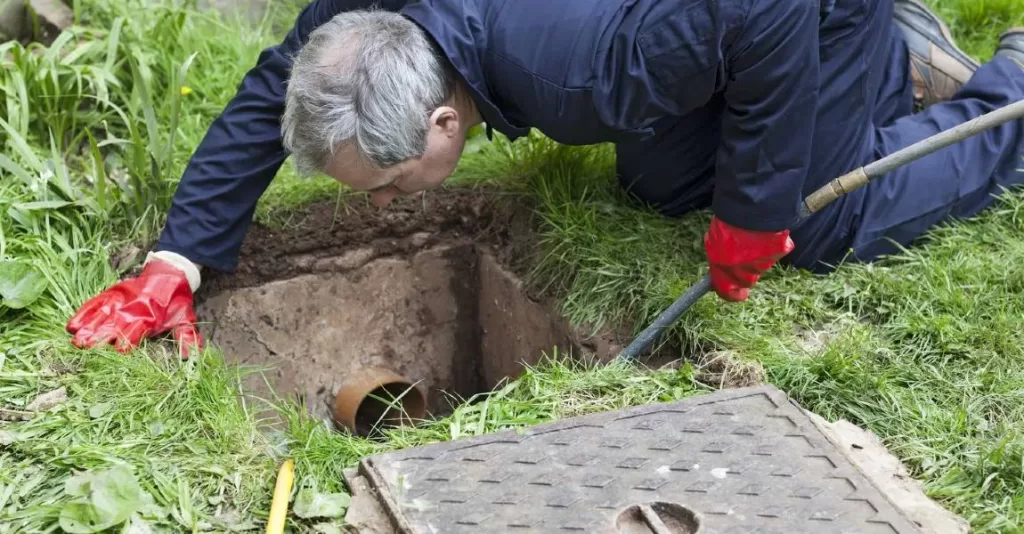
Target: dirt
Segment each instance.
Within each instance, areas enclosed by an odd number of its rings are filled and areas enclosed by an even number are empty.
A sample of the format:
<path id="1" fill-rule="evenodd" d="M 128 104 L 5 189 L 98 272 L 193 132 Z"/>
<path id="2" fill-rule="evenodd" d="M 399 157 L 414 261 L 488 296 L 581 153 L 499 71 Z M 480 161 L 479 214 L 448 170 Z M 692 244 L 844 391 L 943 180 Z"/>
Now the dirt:
<path id="1" fill-rule="evenodd" d="M 720 389 L 729 389 L 755 386 L 767 383 L 765 370 L 760 362 L 747 358 L 743 358 L 736 354 L 729 351 L 714 351 L 696 356 L 695 366 L 698 371 L 697 380 Z"/>
<path id="2" fill-rule="evenodd" d="M 531 209 L 524 198 L 483 188 L 455 188 L 397 200 L 381 211 L 358 199 L 351 199 L 340 205 L 330 201 L 313 204 L 294 214 L 287 227 L 280 229 L 253 223 L 242 246 L 237 267 L 232 273 L 204 272 L 204 280 L 196 298 L 216 294 L 224 290 L 251 286 L 313 272 L 348 270 L 361 254 L 363 259 L 391 256 L 403 256 L 430 246 L 458 239 L 469 239 L 494 251 L 500 262 L 521 276 L 528 270 L 535 258 L 536 251 Z"/>
<path id="3" fill-rule="evenodd" d="M 503 193 L 499 198 L 484 190 L 455 190 L 402 201 L 382 211 L 363 205 L 339 208 L 333 203 L 315 205 L 303 210 L 301 219 L 284 230 L 254 224 L 243 246 L 237 269 L 232 273 L 207 272 L 197 296 L 196 310 L 204 336 L 223 351 L 229 362 L 266 368 L 265 376 L 251 375 L 244 385 L 248 394 L 273 400 L 272 393 L 296 398 L 318 417 L 329 421 L 335 395 L 344 380 L 379 366 L 403 375 L 423 391 L 432 416 L 449 413 L 451 405 L 493 388 L 554 352 L 594 363 L 608 362 L 622 346 L 612 335 L 584 336 L 556 313 L 553 301 L 524 283 L 521 277 L 533 263 L 536 253 L 530 206 Z"/>
<path id="4" fill-rule="evenodd" d="M 712 350 L 712 351 L 697 353 L 689 356 L 684 360 L 692 365 L 695 373 L 694 378 L 699 382 L 717 389 L 731 389 L 749 387 L 766 384 L 767 380 L 765 369 L 761 363 L 753 359 L 743 358 L 734 352 L 726 350 Z M 673 355 L 673 351 L 668 350 L 660 354 L 656 354 L 644 360 L 647 366 L 658 367 L 669 369 L 678 369 L 685 361 Z"/>

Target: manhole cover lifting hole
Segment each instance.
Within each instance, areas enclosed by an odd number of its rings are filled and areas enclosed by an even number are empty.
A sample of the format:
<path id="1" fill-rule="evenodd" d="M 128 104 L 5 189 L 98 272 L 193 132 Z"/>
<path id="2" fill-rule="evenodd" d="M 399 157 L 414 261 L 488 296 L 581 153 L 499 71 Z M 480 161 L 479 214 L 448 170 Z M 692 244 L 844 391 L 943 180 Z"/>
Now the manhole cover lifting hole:
<path id="1" fill-rule="evenodd" d="M 618 532 L 624 534 L 698 534 L 700 527 L 700 521 L 698 516 L 690 510 L 678 504 L 661 502 L 634 504 L 621 512 L 616 519 L 615 525 Z"/>

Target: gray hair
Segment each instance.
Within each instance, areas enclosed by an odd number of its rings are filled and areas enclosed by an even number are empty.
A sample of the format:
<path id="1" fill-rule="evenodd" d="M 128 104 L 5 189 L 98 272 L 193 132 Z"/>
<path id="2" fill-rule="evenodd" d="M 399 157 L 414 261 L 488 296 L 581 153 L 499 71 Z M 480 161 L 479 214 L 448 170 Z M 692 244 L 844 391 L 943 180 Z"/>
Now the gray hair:
<path id="1" fill-rule="evenodd" d="M 338 148 L 346 142 L 354 142 L 356 152 L 373 168 L 385 168 L 423 154 L 426 147 L 429 114 L 447 101 L 454 94 L 454 75 L 446 59 L 438 53 L 426 34 L 416 24 L 399 14 L 374 9 L 349 11 L 337 15 L 311 32 L 308 42 L 295 57 L 287 87 L 282 129 L 284 147 L 290 152 L 300 175 L 308 175 L 323 170 Z"/>

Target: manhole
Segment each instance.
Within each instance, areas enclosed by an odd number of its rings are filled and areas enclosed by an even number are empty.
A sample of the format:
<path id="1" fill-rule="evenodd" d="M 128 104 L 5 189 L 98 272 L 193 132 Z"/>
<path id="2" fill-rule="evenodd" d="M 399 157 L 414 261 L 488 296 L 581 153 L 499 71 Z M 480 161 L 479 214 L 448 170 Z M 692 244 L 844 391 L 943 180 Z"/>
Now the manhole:
<path id="1" fill-rule="evenodd" d="M 844 455 L 784 393 L 770 386 L 726 390 L 680 401 L 583 416 L 532 427 L 366 457 L 346 478 L 360 507 L 382 509 L 370 531 L 406 534 L 487 532 L 712 534 L 737 533 L 920 533 L 919 529 Z M 355 508 L 349 519 L 374 516 Z"/>
<path id="2" fill-rule="evenodd" d="M 521 373 L 523 363 L 533 364 L 555 348 L 578 356 L 586 343 L 592 359 L 607 361 L 618 349 L 599 338 L 583 339 L 547 304 L 529 297 L 513 270 L 529 251 L 530 233 L 521 213 L 510 209 L 508 199 L 490 203 L 481 193 L 453 193 L 408 200 L 382 211 L 315 206 L 297 226 L 280 233 L 255 226 L 250 232 L 235 274 L 210 276 L 196 297 L 201 330 L 224 353 L 229 362 L 266 368 L 265 375 L 253 374 L 245 382 L 246 393 L 266 398 L 272 392 L 297 397 L 315 416 L 330 420 L 338 391 L 357 391 L 350 399 L 372 396 L 367 402 L 352 401 L 343 419 L 362 434 L 375 423 L 393 423 L 406 416 L 440 415 L 450 411 L 451 396 L 467 399 Z M 400 397 L 390 412 L 381 401 Z M 386 375 L 386 383 L 374 380 Z"/>

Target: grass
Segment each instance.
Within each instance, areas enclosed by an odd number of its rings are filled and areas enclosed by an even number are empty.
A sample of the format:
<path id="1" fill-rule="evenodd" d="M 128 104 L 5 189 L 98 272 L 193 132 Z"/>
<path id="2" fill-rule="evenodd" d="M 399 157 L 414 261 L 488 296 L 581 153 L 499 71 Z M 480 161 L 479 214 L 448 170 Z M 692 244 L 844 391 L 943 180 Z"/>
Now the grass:
<path id="1" fill-rule="evenodd" d="M 151 241 L 186 160 L 261 48 L 276 41 L 298 6 L 285 6 L 251 33 L 243 24 L 196 12 L 192 5 L 155 4 L 141 0 L 78 3 L 79 26 L 48 49 L 25 50 L 11 43 L 0 48 L 0 141 L 0 345 L 0 533 L 115 529 L 258 531 L 267 513 L 275 469 L 283 457 L 296 458 L 298 487 L 325 494 L 344 492 L 338 471 L 366 454 L 632 405 L 676 399 L 706 392 L 690 368 L 645 372 L 618 365 L 585 370 L 555 359 L 526 373 L 479 404 L 462 404 L 450 417 L 413 429 L 393 430 L 383 442 L 356 439 L 330 431 L 287 402 L 277 405 L 289 424 L 279 433 L 260 432 L 254 407 L 234 402 L 239 375 L 213 348 L 203 357 L 180 363 L 160 341 L 126 356 L 109 350 L 79 351 L 70 347 L 63 325 L 79 304 L 122 276 L 107 260 L 126 245 Z M 745 304 L 727 306 L 712 298 L 704 298 L 670 333 L 688 351 L 722 350 L 761 363 L 770 381 L 825 418 L 847 418 L 876 432 L 925 484 L 929 494 L 968 520 L 976 532 L 1012 532 L 1024 529 L 1024 328 L 1024 277 L 1011 267 L 1024 261 L 1024 199 L 1012 194 L 978 219 L 938 229 L 921 246 L 876 265 L 846 265 L 829 278 L 783 269 L 772 270 Z M 545 255 L 535 274 L 561 296 L 565 314 L 581 324 L 644 324 L 703 273 L 702 235 L 706 213 L 671 222 L 627 203 L 613 186 L 609 147 L 567 148 L 536 136 L 519 142 L 477 146 L 460 167 L 460 182 L 494 181 L 524 190 L 537 202 Z M 999 31 L 1024 20 L 1013 0 L 934 0 L 966 50 L 980 59 L 989 57 Z M 260 203 L 258 218 L 282 224 L 305 203 L 342 194 L 330 180 L 297 181 L 286 167 Z M 307 517 L 297 522 L 298 531 L 330 532 L 331 517 Z M 31 414 L 30 402 L 54 390 L 62 401 L 45 413 Z M 17 291 L 2 282 L 19 272 Z"/>

